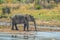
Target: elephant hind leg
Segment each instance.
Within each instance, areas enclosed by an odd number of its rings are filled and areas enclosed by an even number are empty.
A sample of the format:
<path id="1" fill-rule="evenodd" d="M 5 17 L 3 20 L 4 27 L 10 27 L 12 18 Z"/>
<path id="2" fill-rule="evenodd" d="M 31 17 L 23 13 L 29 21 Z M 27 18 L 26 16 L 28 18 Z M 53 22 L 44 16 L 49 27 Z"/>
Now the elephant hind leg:
<path id="1" fill-rule="evenodd" d="M 15 24 L 15 29 L 18 30 L 20 29 L 17 28 L 17 24 Z"/>

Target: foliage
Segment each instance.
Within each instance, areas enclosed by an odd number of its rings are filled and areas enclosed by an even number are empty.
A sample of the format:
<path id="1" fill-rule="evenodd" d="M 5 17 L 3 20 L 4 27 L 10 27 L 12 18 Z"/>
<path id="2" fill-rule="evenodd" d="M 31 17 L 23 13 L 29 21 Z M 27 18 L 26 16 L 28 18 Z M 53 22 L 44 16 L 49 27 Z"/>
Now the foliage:
<path id="1" fill-rule="evenodd" d="M 5 15 L 5 16 L 9 17 L 15 15 L 15 14 L 21 14 L 22 13 L 22 14 L 29 14 L 35 17 L 34 18 L 37 18 L 41 20 L 47 20 L 48 22 L 49 20 L 60 20 L 60 6 L 59 7 L 56 7 L 58 4 L 50 4 L 50 5 L 48 5 L 50 7 L 50 6 L 53 7 L 53 9 L 41 9 L 42 7 L 42 6 L 37 4 L 35 6 L 35 8 L 40 10 L 28 10 L 28 8 L 32 7 L 29 4 L 26 4 L 21 7 L 24 8 L 25 5 L 25 8 L 27 8 L 27 9 L 18 9 L 18 10 L 13 10 L 13 11 L 11 11 L 12 13 L 8 15 Z M 2 8 L 2 6 L 0 6 L 0 16 L 4 16 L 4 15 L 1 15 L 2 14 L 2 9 L 1 8 Z M 24 1 L 23 1 L 24 2 Z M 60 4 L 59 5 L 60 5 Z"/>
<path id="2" fill-rule="evenodd" d="M 57 4 L 50 4 L 51 8 L 57 7 Z"/>
<path id="3" fill-rule="evenodd" d="M 36 5 L 35 8 L 39 10 L 39 9 L 43 8 L 39 5 Z"/>
<path id="4" fill-rule="evenodd" d="M 0 4 L 4 3 L 2 2 L 4 1 L 0 0 Z"/>

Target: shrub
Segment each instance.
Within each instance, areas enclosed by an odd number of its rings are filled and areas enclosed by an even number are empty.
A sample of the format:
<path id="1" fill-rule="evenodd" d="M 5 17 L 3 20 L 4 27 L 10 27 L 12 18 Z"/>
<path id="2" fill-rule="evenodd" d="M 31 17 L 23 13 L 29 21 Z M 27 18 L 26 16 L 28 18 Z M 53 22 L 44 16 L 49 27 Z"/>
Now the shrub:
<path id="1" fill-rule="evenodd" d="M 58 7 L 57 6 L 57 4 L 51 4 L 46 7 L 51 9 L 52 8 Z"/>
<path id="2" fill-rule="evenodd" d="M 39 10 L 39 9 L 43 8 L 39 5 L 36 5 L 35 8 Z"/>

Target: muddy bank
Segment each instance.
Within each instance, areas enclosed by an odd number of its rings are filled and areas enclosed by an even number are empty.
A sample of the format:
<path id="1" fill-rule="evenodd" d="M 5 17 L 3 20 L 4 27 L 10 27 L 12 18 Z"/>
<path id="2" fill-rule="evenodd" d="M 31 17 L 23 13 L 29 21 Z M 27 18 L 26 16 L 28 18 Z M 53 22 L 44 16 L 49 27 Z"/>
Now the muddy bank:
<path id="1" fill-rule="evenodd" d="M 45 26 L 56 27 L 60 27 L 60 21 L 56 20 L 48 21 L 42 20 L 44 21 L 37 19 L 36 18 L 36 22 L 37 26 Z M 10 19 L 6 19 L 2 18 L 1 20 L 0 18 L 0 22 L 1 26 L 3 22 L 4 25 L 8 25 L 12 22 L 11 21 Z M 29 25 L 34 25 L 34 23 L 32 22 L 28 22 L 31 24 Z M 4 24 L 4 22 L 5 22 L 5 23 Z"/>
<path id="2" fill-rule="evenodd" d="M 11 27 L 5 26 L 7 27 L 0 27 L 0 32 L 11 32 L 12 33 L 17 32 L 15 33 L 24 32 L 36 32 L 34 27 L 29 27 L 29 31 L 23 31 L 23 27 L 18 26 L 19 30 L 11 30 Z M 38 28 L 37 26 L 37 32 L 60 32 L 60 28 L 46 28 L 42 27 Z"/>
<path id="3" fill-rule="evenodd" d="M 60 21 L 52 20 L 54 21 L 46 21 L 42 20 L 44 21 L 40 20 L 36 20 L 36 24 L 41 26 L 45 26 L 56 27 L 60 27 Z"/>

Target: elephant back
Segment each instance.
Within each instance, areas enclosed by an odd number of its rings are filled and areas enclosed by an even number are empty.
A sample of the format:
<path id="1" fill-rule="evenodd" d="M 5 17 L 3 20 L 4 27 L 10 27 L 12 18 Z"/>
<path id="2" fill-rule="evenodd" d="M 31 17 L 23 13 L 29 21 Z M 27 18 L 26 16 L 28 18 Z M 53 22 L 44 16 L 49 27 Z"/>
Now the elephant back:
<path id="1" fill-rule="evenodd" d="M 24 23 L 25 19 L 24 15 L 15 15 L 11 18 L 13 22 L 18 23 Z"/>

